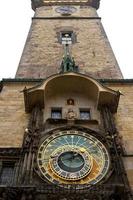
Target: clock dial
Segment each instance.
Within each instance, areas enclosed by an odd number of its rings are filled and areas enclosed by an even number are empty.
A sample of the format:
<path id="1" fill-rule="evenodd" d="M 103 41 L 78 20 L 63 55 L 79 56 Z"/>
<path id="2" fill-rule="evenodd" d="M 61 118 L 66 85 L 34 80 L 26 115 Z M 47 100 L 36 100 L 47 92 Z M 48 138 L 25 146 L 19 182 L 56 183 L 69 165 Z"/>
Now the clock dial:
<path id="1" fill-rule="evenodd" d="M 58 164 L 60 167 L 61 168 L 65 171 L 70 173 L 72 172 L 76 173 L 74 172 L 77 172 L 82 169 L 85 163 L 84 160 L 83 156 L 81 155 L 75 151 L 68 151 L 61 153 L 61 155 L 60 155 L 58 160 Z"/>
<path id="2" fill-rule="evenodd" d="M 56 155 L 52 155 L 52 158 L 50 162 L 50 166 L 52 171 L 59 177 L 65 180 L 78 180 L 86 176 L 89 172 L 91 167 L 92 161 L 91 157 L 87 152 L 81 153 L 81 151 L 80 149 L 75 147 L 72 149 L 71 147 L 67 146 L 66 145 L 66 150 L 62 152 L 62 148 L 61 150 L 60 148 L 55 151 L 56 153 Z"/>
<path id="3" fill-rule="evenodd" d="M 80 185 L 79 188 L 82 188 L 84 184 L 88 185 L 95 184 L 102 180 L 108 172 L 110 161 L 108 152 L 106 148 L 98 139 L 93 136 L 83 132 L 73 130 L 69 131 L 65 130 L 67 131 L 62 131 L 55 133 L 46 139 L 41 145 L 38 151 L 37 161 L 39 169 L 41 173 L 41 177 L 45 178 L 51 182 L 61 184 L 76 184 Z"/>
<path id="4" fill-rule="evenodd" d="M 78 10 L 74 7 L 70 6 L 61 6 L 56 8 L 56 12 L 61 13 L 63 15 L 69 15 L 77 11 Z"/>

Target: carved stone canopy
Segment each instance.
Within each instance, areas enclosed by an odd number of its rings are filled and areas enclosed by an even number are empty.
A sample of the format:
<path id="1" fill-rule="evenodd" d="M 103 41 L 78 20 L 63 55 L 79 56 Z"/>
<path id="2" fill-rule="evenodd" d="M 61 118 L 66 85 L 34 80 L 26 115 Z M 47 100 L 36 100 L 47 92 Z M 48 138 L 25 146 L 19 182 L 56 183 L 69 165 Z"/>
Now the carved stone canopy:
<path id="1" fill-rule="evenodd" d="M 32 88 L 26 89 L 24 89 L 24 94 L 25 108 L 26 112 L 31 112 L 32 108 L 36 105 L 38 105 L 43 109 L 45 106 L 45 102 L 48 97 L 49 96 L 53 96 L 58 94 L 60 95 L 68 93 L 68 94 L 73 92 L 77 94 L 82 94 L 86 96 L 86 97 L 94 102 L 98 110 L 101 106 L 106 105 L 110 107 L 111 112 L 115 113 L 117 110 L 120 94 L 118 91 L 115 91 L 104 86 L 96 80 L 88 76 L 81 74 L 72 72 L 68 72 L 68 73 L 54 75 L 46 79 L 42 84 Z"/>
<path id="2" fill-rule="evenodd" d="M 65 1 L 67 0 L 58 1 L 60 0 L 31 0 L 32 2 L 32 6 L 33 10 L 34 10 L 39 7 L 50 5 L 63 5 L 61 4 L 66 5 L 64 4 L 69 5 L 70 3 L 70 5 L 74 4 L 75 5 L 84 5 L 91 6 L 97 9 L 99 8 L 100 0 L 72 0 L 74 1 L 69 0 Z"/>

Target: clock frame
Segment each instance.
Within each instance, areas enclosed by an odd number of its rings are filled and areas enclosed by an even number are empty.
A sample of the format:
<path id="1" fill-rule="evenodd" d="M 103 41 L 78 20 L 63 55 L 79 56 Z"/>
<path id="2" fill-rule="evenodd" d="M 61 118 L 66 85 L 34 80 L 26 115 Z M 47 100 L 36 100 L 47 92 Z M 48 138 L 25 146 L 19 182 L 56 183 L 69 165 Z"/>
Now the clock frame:
<path id="1" fill-rule="evenodd" d="M 41 144 L 38 150 L 37 157 L 37 165 L 39 170 L 39 174 L 43 179 L 55 184 L 65 187 L 65 185 L 77 184 L 79 188 L 88 187 L 92 185 L 96 184 L 105 178 L 109 171 L 110 165 L 110 157 L 107 149 L 103 143 L 98 139 L 92 135 L 82 131 L 72 130 L 64 130 L 55 132 L 50 136 L 45 139 Z"/>
<path id="2" fill-rule="evenodd" d="M 55 9 L 56 12 L 61 14 L 64 15 L 70 15 L 76 12 L 77 10 L 77 8 L 72 6 L 64 5 L 66 6 L 60 6 Z"/>

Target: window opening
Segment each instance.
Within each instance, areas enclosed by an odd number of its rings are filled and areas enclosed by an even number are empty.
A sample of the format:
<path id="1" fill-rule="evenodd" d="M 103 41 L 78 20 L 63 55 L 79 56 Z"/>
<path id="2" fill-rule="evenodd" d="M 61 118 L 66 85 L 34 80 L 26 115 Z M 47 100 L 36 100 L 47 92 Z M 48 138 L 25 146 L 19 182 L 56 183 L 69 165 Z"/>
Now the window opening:
<path id="1" fill-rule="evenodd" d="M 85 120 L 90 120 L 91 118 L 90 113 L 90 109 L 80 109 L 80 119 Z"/>
<path id="2" fill-rule="evenodd" d="M 72 34 L 74 33 L 70 32 L 62 32 L 61 35 L 61 40 L 62 44 L 72 44 Z"/>
<path id="3" fill-rule="evenodd" d="M 3 184 L 11 184 L 13 180 L 14 170 L 15 163 L 13 162 L 7 161 L 5 162 L 6 161 L 2 162 L 2 166 L 0 174 L 0 183 Z"/>
<path id="4" fill-rule="evenodd" d="M 51 111 L 51 118 L 54 119 L 61 119 L 62 117 L 62 109 L 60 108 L 52 108 Z"/>

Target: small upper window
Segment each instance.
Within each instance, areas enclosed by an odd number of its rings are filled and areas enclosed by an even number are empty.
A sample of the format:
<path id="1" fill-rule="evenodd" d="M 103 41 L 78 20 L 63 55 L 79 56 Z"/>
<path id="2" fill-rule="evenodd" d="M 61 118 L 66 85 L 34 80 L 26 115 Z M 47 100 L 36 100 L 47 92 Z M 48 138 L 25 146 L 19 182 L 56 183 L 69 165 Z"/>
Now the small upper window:
<path id="1" fill-rule="evenodd" d="M 85 120 L 90 120 L 91 116 L 90 115 L 90 110 L 88 109 L 80 109 L 80 119 Z"/>
<path id="2" fill-rule="evenodd" d="M 64 44 L 72 44 L 72 34 L 74 33 L 70 32 L 62 32 L 61 35 L 61 43 Z"/>
<path id="3" fill-rule="evenodd" d="M 59 43 L 64 45 L 68 45 L 76 43 L 77 40 L 76 33 L 72 31 L 60 31 L 62 32 L 57 32 L 57 36 L 58 40 Z"/>
<path id="4" fill-rule="evenodd" d="M 51 113 L 51 118 L 54 119 L 61 119 L 62 117 L 62 109 L 60 108 L 52 108 Z"/>

